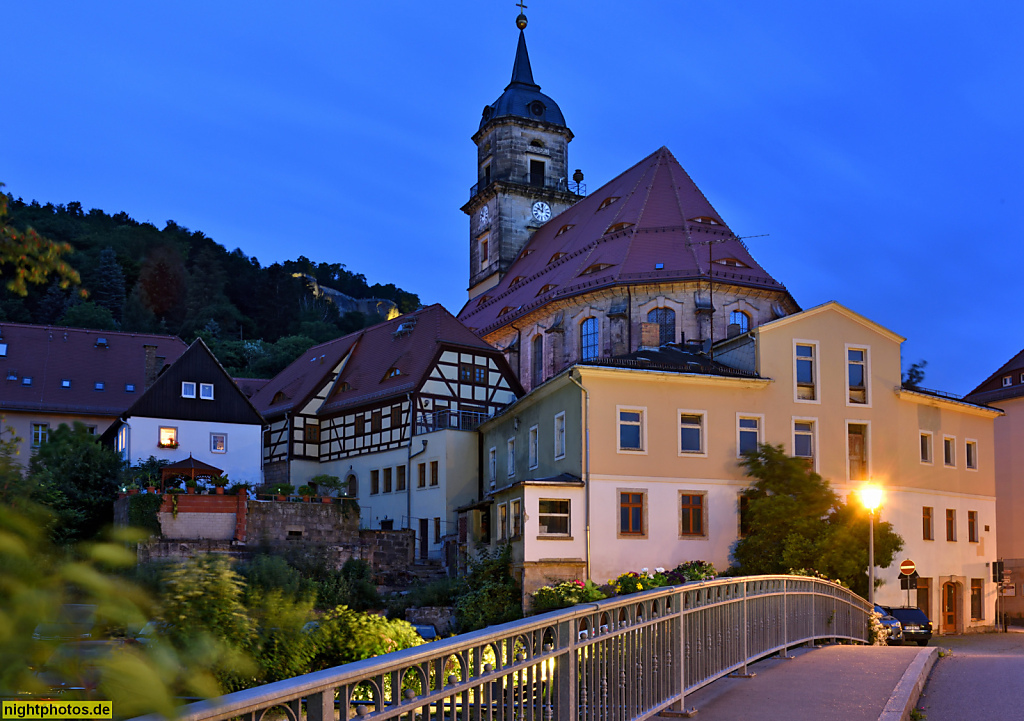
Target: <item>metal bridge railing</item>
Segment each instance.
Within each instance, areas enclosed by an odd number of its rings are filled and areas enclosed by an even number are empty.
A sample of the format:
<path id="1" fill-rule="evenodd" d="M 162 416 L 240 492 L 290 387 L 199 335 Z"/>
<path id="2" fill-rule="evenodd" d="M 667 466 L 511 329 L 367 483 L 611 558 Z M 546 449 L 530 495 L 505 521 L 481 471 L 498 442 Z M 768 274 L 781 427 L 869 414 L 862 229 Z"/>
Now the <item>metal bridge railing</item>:
<path id="1" fill-rule="evenodd" d="M 333 721 L 338 706 L 341 719 L 464 719 L 468 721 L 622 721 L 648 718 L 665 709 L 684 709 L 686 695 L 762 657 L 822 638 L 867 643 L 870 604 L 852 592 L 828 581 L 796 576 L 761 576 L 692 583 L 564 609 L 409 649 L 184 706 L 177 717 L 183 721 L 215 721 L 237 717 L 245 721 L 284 718 L 297 721 Z"/>

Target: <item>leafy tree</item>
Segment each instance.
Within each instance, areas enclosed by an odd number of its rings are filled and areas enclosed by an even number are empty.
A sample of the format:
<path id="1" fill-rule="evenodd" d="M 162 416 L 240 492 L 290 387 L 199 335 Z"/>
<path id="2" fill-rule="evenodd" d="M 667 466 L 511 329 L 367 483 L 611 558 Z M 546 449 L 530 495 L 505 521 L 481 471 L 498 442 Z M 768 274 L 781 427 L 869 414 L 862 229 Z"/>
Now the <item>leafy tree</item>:
<path id="1" fill-rule="evenodd" d="M 733 548 L 733 557 L 740 573 L 753 575 L 787 573 L 794 569 L 812 569 L 831 578 L 839 579 L 860 595 L 867 595 L 868 538 L 868 520 L 866 511 L 854 504 L 844 504 L 822 477 L 810 470 L 804 460 L 787 456 L 781 446 L 763 444 L 756 451 L 746 454 L 741 462 L 755 482 L 744 492 L 748 499 L 747 520 L 749 531 Z M 903 540 L 888 522 L 875 522 L 875 563 L 885 569 L 903 546 Z"/>
<path id="2" fill-rule="evenodd" d="M 925 368 L 927 365 L 927 361 L 922 360 L 913 363 L 903 375 L 902 380 L 902 385 L 907 388 L 913 390 L 919 389 L 925 378 Z"/>
<path id="3" fill-rule="evenodd" d="M 58 278 L 62 289 L 81 283 L 80 275 L 63 259 L 74 250 L 69 243 L 49 241 L 31 228 L 21 232 L 7 223 L 9 197 L 0 190 L 0 273 L 7 278 L 6 289 L 21 296 L 27 295 L 28 284 L 42 284 L 52 275 Z"/>
<path id="4" fill-rule="evenodd" d="M 54 511 L 56 519 L 51 529 L 54 540 L 64 543 L 91 539 L 99 534 L 100 530 L 113 521 L 113 503 L 125 464 L 116 452 L 101 445 L 97 436 L 89 433 L 84 425 L 76 422 L 73 429 L 63 423 L 50 434 L 48 441 L 41 445 L 29 464 L 29 477 L 35 486 L 34 497 Z"/>
<path id="5" fill-rule="evenodd" d="M 15 459 L 19 452 L 19 445 L 22 439 L 17 436 L 13 427 L 3 427 L 4 418 L 0 416 L 0 504 L 14 505 L 23 502 L 29 495 L 33 485 L 25 478 L 22 467 Z"/>
<path id="6" fill-rule="evenodd" d="M 141 299 L 146 307 L 158 318 L 165 319 L 181 308 L 186 289 L 186 271 L 179 252 L 171 246 L 164 245 L 155 248 L 148 254 L 141 268 L 138 283 Z"/>
<path id="7" fill-rule="evenodd" d="M 117 323 L 110 310 L 91 301 L 71 305 L 57 323 L 62 326 L 100 330 L 117 330 Z"/>

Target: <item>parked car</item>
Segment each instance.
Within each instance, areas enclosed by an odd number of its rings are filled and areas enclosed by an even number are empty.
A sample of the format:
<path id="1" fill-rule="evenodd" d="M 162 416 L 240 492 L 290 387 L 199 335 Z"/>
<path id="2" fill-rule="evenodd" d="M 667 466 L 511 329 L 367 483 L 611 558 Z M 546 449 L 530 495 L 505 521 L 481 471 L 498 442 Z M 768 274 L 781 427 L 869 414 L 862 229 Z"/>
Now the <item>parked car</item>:
<path id="1" fill-rule="evenodd" d="M 34 630 L 33 639 L 51 641 L 57 640 L 64 641 L 77 641 L 95 638 L 97 606 L 92 604 L 64 604 L 59 609 L 57 618 L 39 624 Z"/>
<path id="2" fill-rule="evenodd" d="M 903 633 L 905 641 L 912 641 L 921 646 L 927 646 L 932 637 L 932 624 L 923 611 L 915 607 L 882 607 L 884 611 L 898 619 L 903 627 Z"/>
<path id="3" fill-rule="evenodd" d="M 887 632 L 887 645 L 902 645 L 904 641 L 904 632 L 900 621 L 890 614 L 883 608 L 876 604 L 873 609 L 881 615 L 880 622 Z"/>

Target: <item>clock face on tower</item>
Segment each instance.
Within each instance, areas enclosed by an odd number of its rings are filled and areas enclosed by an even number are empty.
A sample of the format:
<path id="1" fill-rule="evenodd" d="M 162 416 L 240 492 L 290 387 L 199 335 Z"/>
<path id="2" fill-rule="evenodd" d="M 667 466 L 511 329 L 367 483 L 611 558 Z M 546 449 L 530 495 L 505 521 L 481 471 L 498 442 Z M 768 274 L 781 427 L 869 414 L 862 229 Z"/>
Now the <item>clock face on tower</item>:
<path id="1" fill-rule="evenodd" d="M 551 217 L 551 208 L 546 202 L 538 201 L 532 205 L 532 215 L 537 221 L 544 222 L 548 221 Z"/>

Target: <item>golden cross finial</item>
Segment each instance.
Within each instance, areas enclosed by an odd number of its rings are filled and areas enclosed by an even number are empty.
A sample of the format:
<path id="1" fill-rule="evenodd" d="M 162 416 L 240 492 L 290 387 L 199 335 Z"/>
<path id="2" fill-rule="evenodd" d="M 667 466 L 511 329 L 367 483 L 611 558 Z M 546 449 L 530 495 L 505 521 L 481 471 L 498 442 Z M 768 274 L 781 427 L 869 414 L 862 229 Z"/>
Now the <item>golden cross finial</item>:
<path id="1" fill-rule="evenodd" d="M 520 12 L 516 19 L 516 24 L 519 29 L 524 30 L 527 25 L 527 19 L 523 11 L 528 8 L 527 7 L 522 0 L 518 0 L 520 1 L 516 5 L 520 8 Z"/>
<path id="2" fill-rule="evenodd" d="M 524 5 L 523 0 L 518 0 L 520 1 L 516 4 L 520 9 L 521 14 L 526 8 L 527 10 L 527 6 Z"/>

